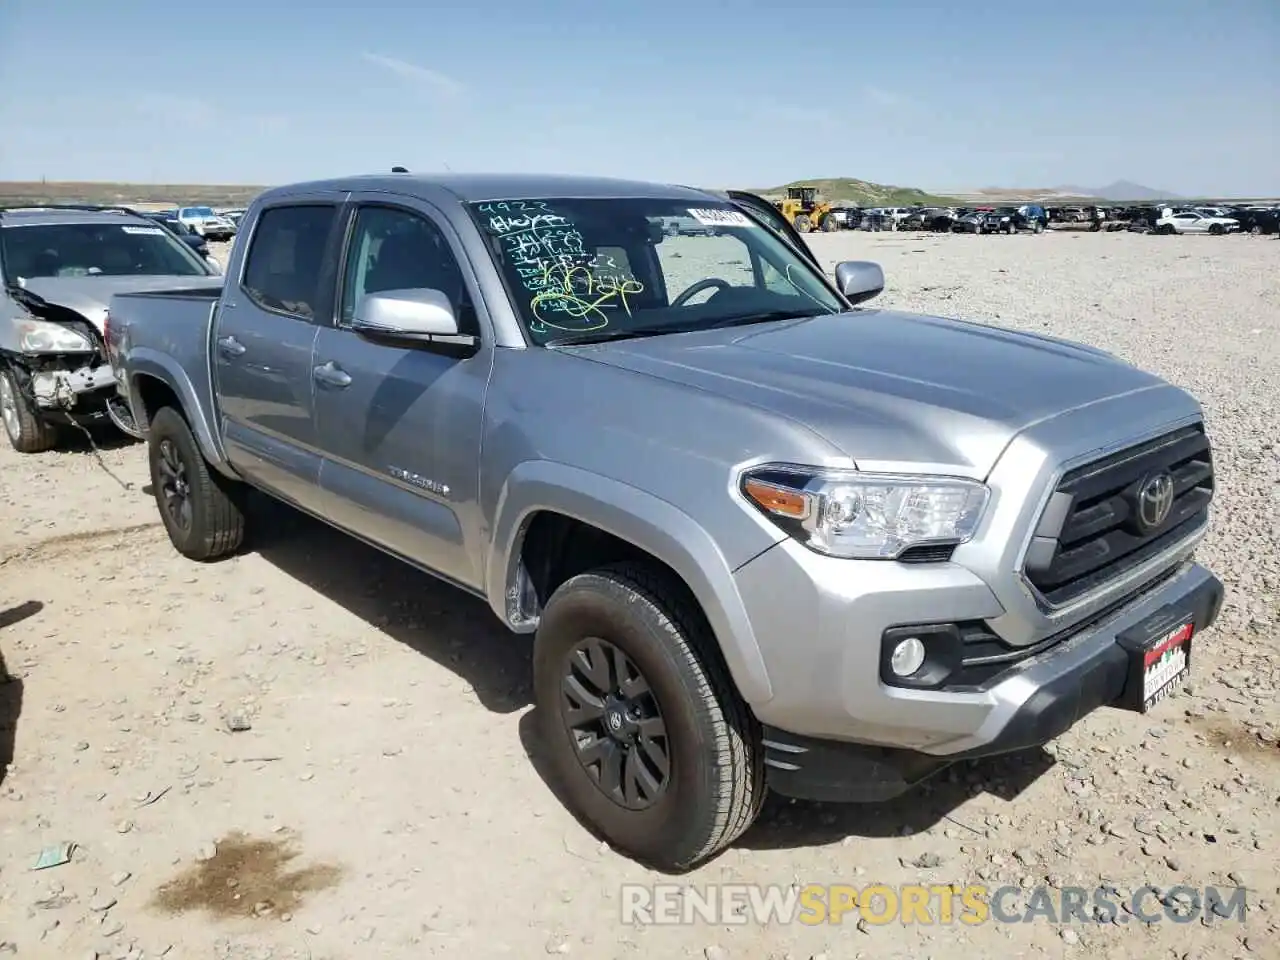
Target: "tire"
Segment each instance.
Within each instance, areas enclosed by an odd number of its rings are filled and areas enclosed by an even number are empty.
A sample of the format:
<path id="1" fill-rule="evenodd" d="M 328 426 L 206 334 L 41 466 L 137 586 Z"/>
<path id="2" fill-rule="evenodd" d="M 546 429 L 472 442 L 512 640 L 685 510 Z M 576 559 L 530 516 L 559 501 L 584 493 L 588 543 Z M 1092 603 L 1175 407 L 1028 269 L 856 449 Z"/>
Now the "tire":
<path id="1" fill-rule="evenodd" d="M 1222 226 L 1219 224 L 1211 224 L 1208 231 L 1210 235 L 1222 235 L 1224 231 Z"/>
<path id="2" fill-rule="evenodd" d="M 1032 230 L 1034 234 L 1040 234 L 1044 232 L 1044 227 L 1043 223 L 1039 220 L 1035 220 L 1033 223 Z"/>
<path id="3" fill-rule="evenodd" d="M 544 609 L 534 643 L 534 698 L 554 777 L 573 812 L 618 850 L 647 865 L 670 871 L 684 871 L 706 860 L 738 838 L 758 817 L 766 789 L 759 727 L 736 692 L 714 648 L 716 642 L 701 613 L 680 584 L 639 564 L 621 564 L 592 570 L 569 579 L 556 590 Z M 623 688 L 612 676 L 583 670 L 621 652 L 629 675 L 643 677 L 637 700 L 644 720 L 621 720 L 608 731 L 619 710 L 586 712 L 576 734 L 570 725 L 573 699 L 564 689 Z M 600 770 L 605 771 L 604 756 L 633 757 L 616 761 L 620 770 L 638 770 L 643 757 L 650 784 L 648 791 L 605 790 L 598 773 L 589 772 L 578 737 L 595 734 L 588 744 L 600 744 Z M 623 727 L 641 722 L 663 731 L 651 734 L 649 750 L 641 751 L 639 727 Z M 661 780 L 663 765 L 651 759 L 665 757 L 666 778 Z"/>
<path id="4" fill-rule="evenodd" d="M 20 387 L 19 380 L 11 368 L 0 368 L 0 416 L 10 443 L 14 450 L 20 453 L 35 453 L 47 451 L 56 446 L 58 438 L 57 426 L 47 421 L 33 401 Z"/>
<path id="5" fill-rule="evenodd" d="M 200 561 L 214 560 L 233 552 L 242 544 L 244 535 L 243 487 L 211 472 L 184 417 L 173 407 L 162 407 L 154 417 L 149 428 L 148 453 L 153 491 L 160 515 L 173 546 L 187 558 Z"/>
<path id="6" fill-rule="evenodd" d="M 798 214 L 793 222 L 793 226 L 796 231 L 803 234 L 811 231 L 813 226 L 811 218 L 806 214 Z"/>
<path id="7" fill-rule="evenodd" d="M 1017 228 L 1015 223 L 1011 220 L 1007 226 L 1006 231 L 1008 235 L 1013 235 L 1017 232 Z"/>
<path id="8" fill-rule="evenodd" d="M 1250 234 L 1254 236 L 1258 236 L 1263 233 L 1262 226 L 1255 224 L 1250 229 Z"/>
<path id="9" fill-rule="evenodd" d="M 840 226 L 836 218 L 828 214 L 821 219 L 820 226 L 823 232 L 834 232 L 839 230 Z"/>

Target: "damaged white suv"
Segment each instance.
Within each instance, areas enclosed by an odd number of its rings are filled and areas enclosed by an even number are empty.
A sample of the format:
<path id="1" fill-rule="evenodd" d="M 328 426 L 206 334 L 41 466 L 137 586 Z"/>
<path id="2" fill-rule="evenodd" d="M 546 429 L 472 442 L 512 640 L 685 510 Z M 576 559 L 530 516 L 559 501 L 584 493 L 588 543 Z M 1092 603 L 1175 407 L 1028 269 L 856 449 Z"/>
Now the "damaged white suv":
<path id="1" fill-rule="evenodd" d="M 132 418 L 121 398 L 104 351 L 105 310 L 113 294 L 191 286 L 206 277 L 215 287 L 222 281 L 215 269 L 167 230 L 127 209 L 84 205 L 0 208 L 0 416 L 11 445 L 20 452 L 39 452 L 57 445 L 60 425 L 87 426 L 107 419 L 132 436 Z"/>

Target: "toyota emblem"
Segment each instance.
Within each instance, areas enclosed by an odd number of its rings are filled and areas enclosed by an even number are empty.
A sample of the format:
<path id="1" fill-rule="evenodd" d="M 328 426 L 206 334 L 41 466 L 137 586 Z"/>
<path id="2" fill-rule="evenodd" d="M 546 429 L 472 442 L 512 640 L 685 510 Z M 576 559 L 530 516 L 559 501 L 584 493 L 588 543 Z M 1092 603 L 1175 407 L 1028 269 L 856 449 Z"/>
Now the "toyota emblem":
<path id="1" fill-rule="evenodd" d="M 1170 515 L 1174 500 L 1174 479 L 1168 472 L 1161 472 L 1150 476 L 1144 480 L 1138 491 L 1137 498 L 1137 520 L 1144 533 L 1153 531 L 1163 525 Z"/>

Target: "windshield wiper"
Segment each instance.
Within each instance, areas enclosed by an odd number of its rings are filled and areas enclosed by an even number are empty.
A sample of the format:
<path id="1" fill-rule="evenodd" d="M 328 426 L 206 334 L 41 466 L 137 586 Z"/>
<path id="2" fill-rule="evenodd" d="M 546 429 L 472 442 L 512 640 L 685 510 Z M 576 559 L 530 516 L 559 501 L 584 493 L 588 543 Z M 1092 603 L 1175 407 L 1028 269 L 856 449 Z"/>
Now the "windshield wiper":
<path id="1" fill-rule="evenodd" d="M 806 319 L 818 316 L 828 315 L 838 311 L 810 311 L 775 310 L 740 316 L 728 317 L 700 327 L 697 329 L 714 329 L 796 319 Z"/>
<path id="2" fill-rule="evenodd" d="M 545 342 L 544 346 L 548 347 L 567 346 L 637 338 L 658 335 L 670 332 L 676 332 L 677 328 L 669 326 L 643 328 L 602 330 L 571 334 L 555 338 Z"/>
<path id="3" fill-rule="evenodd" d="M 806 319 L 811 317 L 829 315 L 827 311 L 774 310 L 753 314 L 727 317 L 713 321 L 628 329 L 603 330 L 578 334 L 571 334 L 553 339 L 545 343 L 546 347 L 566 346 L 637 338 L 667 334 L 690 333 L 735 326 L 795 319 Z"/>

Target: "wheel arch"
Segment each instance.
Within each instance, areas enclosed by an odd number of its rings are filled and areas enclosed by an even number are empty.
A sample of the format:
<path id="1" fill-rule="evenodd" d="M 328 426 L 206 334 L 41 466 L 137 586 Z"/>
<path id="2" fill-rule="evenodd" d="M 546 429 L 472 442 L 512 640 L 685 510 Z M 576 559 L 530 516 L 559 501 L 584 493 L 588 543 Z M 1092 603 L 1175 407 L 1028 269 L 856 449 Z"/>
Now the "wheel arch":
<path id="1" fill-rule="evenodd" d="M 523 634 L 536 630 L 542 599 L 537 593 L 589 557 L 593 560 L 650 559 L 667 568 L 690 592 L 718 641 L 717 645 L 741 696 L 750 703 L 767 702 L 773 695 L 762 656 L 747 611 L 738 592 L 732 568 L 709 533 L 691 517 L 668 502 L 620 481 L 551 461 L 526 461 L 511 472 L 498 499 L 491 536 L 492 547 L 486 570 L 487 599 L 493 611 L 512 629 Z M 594 539 L 547 580 L 547 572 L 530 568 L 526 561 L 563 562 L 562 544 L 550 546 L 538 538 L 566 534 Z"/>
<path id="2" fill-rule="evenodd" d="M 140 431 L 145 435 L 157 410 L 166 405 L 176 406 L 186 419 L 206 460 L 222 473 L 233 475 L 218 437 L 211 424 L 211 412 L 201 400 L 187 372 L 170 357 L 157 351 L 139 348 L 129 355 L 128 386 L 129 405 Z"/>

